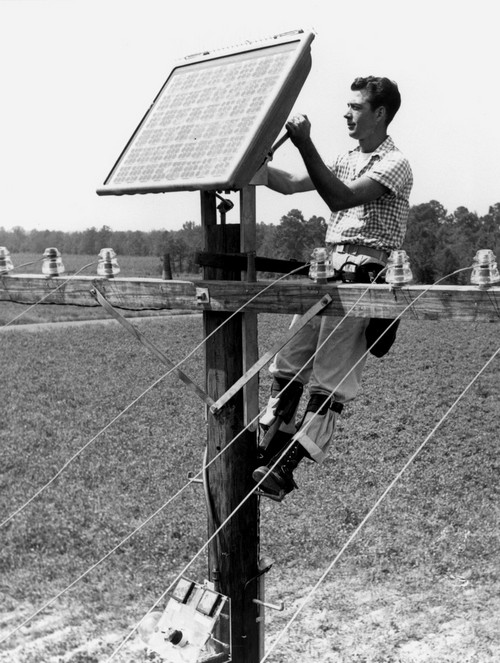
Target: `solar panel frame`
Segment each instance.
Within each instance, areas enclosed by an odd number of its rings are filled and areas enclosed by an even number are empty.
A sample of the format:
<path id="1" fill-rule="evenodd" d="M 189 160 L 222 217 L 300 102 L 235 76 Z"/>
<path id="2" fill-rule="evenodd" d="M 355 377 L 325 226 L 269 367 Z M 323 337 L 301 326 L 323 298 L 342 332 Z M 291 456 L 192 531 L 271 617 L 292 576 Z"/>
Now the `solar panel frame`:
<path id="1" fill-rule="evenodd" d="M 193 190 L 237 190 L 248 184 L 264 161 L 287 118 L 311 68 L 310 45 L 315 36 L 312 32 L 298 31 L 259 42 L 249 43 L 233 48 L 189 57 L 174 67 L 101 186 L 97 188 L 98 195 L 115 195 Z"/>

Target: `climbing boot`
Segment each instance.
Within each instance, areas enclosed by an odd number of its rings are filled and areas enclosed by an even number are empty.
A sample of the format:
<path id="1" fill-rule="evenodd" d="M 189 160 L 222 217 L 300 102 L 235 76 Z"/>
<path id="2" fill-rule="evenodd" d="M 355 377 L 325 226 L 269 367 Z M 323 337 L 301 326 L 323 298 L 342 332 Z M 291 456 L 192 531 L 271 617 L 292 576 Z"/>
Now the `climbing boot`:
<path id="1" fill-rule="evenodd" d="M 280 460 L 278 460 L 282 452 L 279 453 L 270 460 L 268 464 L 257 468 L 253 473 L 253 479 L 257 482 L 263 481 L 259 487 L 262 495 L 270 497 L 280 502 L 290 492 L 298 487 L 293 478 L 293 472 L 304 457 L 309 457 L 304 448 L 299 443 L 295 442 Z"/>
<path id="2" fill-rule="evenodd" d="M 270 463 L 273 458 L 278 456 L 290 443 L 293 436 L 293 433 L 277 430 L 274 435 L 270 440 L 266 447 L 258 445 L 257 463 L 257 467 Z"/>

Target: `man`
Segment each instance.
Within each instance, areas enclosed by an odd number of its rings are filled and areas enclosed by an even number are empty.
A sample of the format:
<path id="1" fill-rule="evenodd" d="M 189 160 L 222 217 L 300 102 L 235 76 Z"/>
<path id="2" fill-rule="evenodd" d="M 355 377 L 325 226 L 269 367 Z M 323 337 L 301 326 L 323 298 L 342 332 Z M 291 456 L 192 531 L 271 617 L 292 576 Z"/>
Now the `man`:
<path id="1" fill-rule="evenodd" d="M 391 250 L 400 248 L 405 235 L 409 206 L 409 197 L 413 181 L 410 165 L 388 135 L 387 128 L 400 106 L 401 100 L 397 84 L 385 77 L 355 78 L 345 116 L 349 135 L 359 143 L 356 148 L 337 159 L 331 168 L 324 163 L 311 138 L 311 126 L 307 116 L 295 116 L 286 126 L 290 139 L 299 151 L 307 170 L 307 175 L 298 176 L 272 166 L 268 166 L 268 187 L 283 194 L 317 190 L 332 212 L 326 235 L 326 244 L 331 254 L 331 262 L 339 274 L 344 269 L 354 270 L 354 280 L 369 283 L 385 265 Z M 274 380 L 267 409 L 260 422 L 264 432 L 270 428 L 263 441 L 268 445 L 261 465 L 253 473 L 254 480 L 262 482 L 260 487 L 264 494 L 279 500 L 296 487 L 292 473 L 304 456 L 321 463 L 332 440 L 336 418 L 345 404 L 356 397 L 368 349 L 374 339 L 368 319 L 348 317 L 339 324 L 339 320 L 317 316 L 296 335 L 276 356 L 270 368 Z M 302 421 L 296 430 L 295 418 L 303 388 L 308 383 L 309 398 Z"/>

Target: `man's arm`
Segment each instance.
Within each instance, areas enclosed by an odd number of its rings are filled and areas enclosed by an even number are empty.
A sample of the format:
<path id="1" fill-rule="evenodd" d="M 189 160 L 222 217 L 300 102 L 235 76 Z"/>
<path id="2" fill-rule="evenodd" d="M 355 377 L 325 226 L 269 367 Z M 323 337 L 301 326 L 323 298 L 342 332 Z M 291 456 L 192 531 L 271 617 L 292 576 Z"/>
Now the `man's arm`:
<path id="1" fill-rule="evenodd" d="M 328 206 L 330 210 L 334 212 L 370 202 L 385 194 L 388 190 L 385 186 L 365 176 L 346 184 L 336 177 L 326 165 L 319 154 L 310 137 L 310 123 L 306 116 L 299 116 L 286 125 L 292 141 L 299 151 L 306 166 L 311 181 L 318 192 Z"/>
<path id="2" fill-rule="evenodd" d="M 299 175 L 293 174 L 273 166 L 269 165 L 267 169 L 268 179 L 267 186 L 273 190 L 283 194 L 290 194 L 314 190 L 314 186 L 308 174 Z"/>

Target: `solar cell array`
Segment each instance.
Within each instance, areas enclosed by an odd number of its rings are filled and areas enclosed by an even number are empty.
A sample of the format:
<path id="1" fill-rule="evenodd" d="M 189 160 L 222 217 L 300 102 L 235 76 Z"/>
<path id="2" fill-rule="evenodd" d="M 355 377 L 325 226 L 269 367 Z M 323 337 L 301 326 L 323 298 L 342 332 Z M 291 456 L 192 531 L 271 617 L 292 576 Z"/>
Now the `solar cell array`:
<path id="1" fill-rule="evenodd" d="M 98 193 L 138 193 L 193 189 L 225 189 L 238 188 L 248 183 L 263 160 L 284 123 L 310 68 L 309 44 L 314 36 L 301 33 L 254 48 L 250 46 L 222 56 L 203 56 L 173 69 L 168 79 L 135 132 Z"/>

